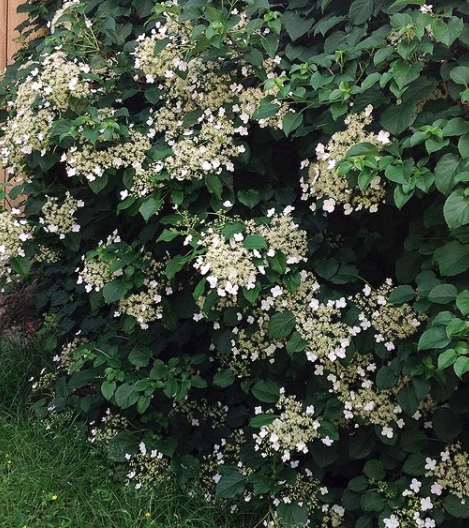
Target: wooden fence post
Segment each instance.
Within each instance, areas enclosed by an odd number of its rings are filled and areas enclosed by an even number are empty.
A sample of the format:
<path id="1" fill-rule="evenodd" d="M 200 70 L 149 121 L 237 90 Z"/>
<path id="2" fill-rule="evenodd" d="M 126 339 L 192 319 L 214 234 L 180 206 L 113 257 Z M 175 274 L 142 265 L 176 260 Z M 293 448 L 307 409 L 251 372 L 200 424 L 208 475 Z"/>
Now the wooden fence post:
<path id="1" fill-rule="evenodd" d="M 9 64 L 12 62 L 12 57 L 21 46 L 22 45 L 15 41 L 15 40 L 20 34 L 14 30 L 23 20 L 24 15 L 20 13 L 17 13 L 18 6 L 22 4 L 24 0 L 0 0 L 0 73 Z M 6 182 L 6 171 L 0 169 L 0 182 Z"/>

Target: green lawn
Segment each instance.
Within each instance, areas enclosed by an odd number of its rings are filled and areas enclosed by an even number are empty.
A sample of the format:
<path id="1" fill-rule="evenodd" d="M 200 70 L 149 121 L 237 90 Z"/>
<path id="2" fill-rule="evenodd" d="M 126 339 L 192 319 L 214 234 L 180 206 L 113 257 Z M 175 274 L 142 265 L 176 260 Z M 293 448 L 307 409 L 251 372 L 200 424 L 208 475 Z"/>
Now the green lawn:
<path id="1" fill-rule="evenodd" d="M 239 528 L 243 525 L 239 519 L 197 499 L 189 499 L 172 486 L 150 492 L 146 491 L 134 492 L 124 486 L 110 463 L 87 443 L 85 432 L 75 425 L 65 427 L 59 434 L 47 433 L 43 426 L 34 422 L 28 409 L 29 389 L 29 378 L 41 369 L 41 359 L 34 344 L 26 345 L 17 339 L 3 340 L 0 347 L 0 528 L 225 528 Z"/>

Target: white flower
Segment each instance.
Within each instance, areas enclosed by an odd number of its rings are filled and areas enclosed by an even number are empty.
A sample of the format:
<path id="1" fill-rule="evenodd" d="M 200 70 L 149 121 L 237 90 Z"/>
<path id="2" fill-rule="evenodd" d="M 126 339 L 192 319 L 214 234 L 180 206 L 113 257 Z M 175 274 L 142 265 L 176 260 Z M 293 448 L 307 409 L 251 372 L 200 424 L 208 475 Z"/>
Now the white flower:
<path id="1" fill-rule="evenodd" d="M 432 10 L 433 6 L 431 5 L 427 5 L 425 4 L 420 7 L 420 11 L 423 13 L 427 13 L 432 14 Z"/>
<path id="2" fill-rule="evenodd" d="M 386 528 L 399 528 L 400 525 L 398 520 L 396 516 L 395 515 L 391 515 L 390 518 L 388 518 L 384 519 L 384 524 Z"/>
<path id="3" fill-rule="evenodd" d="M 426 511 L 431 509 L 433 508 L 433 504 L 430 497 L 427 497 L 420 500 L 420 502 L 422 511 Z"/>
<path id="4" fill-rule="evenodd" d="M 416 479 L 414 478 L 413 477 L 410 487 L 415 493 L 418 493 L 422 485 L 422 483 Z"/>
<path id="5" fill-rule="evenodd" d="M 325 200 L 322 206 L 323 210 L 329 213 L 332 213 L 335 209 L 336 202 L 333 198 Z"/>
<path id="6" fill-rule="evenodd" d="M 223 205 L 224 207 L 229 208 L 233 207 L 233 203 L 230 201 L 228 200 L 223 203 Z"/>
<path id="7" fill-rule="evenodd" d="M 123 190 L 125 191 L 121 191 L 120 194 L 121 200 L 125 200 L 128 196 L 129 195 L 129 191 L 127 190 Z"/>
<path id="8" fill-rule="evenodd" d="M 378 133 L 377 138 L 377 140 L 384 145 L 390 143 L 390 133 L 386 131 L 382 130 Z"/>
<path id="9" fill-rule="evenodd" d="M 442 494 L 442 486 L 438 483 L 434 483 L 431 487 L 431 493 L 436 495 L 439 496 Z"/>
<path id="10" fill-rule="evenodd" d="M 271 292 L 273 296 L 274 297 L 278 297 L 282 295 L 283 291 L 283 289 L 279 286 L 278 285 L 272 288 L 271 287 Z"/>
<path id="11" fill-rule="evenodd" d="M 382 436 L 384 436 L 390 439 L 393 438 L 394 434 L 393 429 L 390 427 L 384 426 L 381 432 Z"/>
<path id="12" fill-rule="evenodd" d="M 426 470 L 433 471 L 435 470 L 437 465 L 437 461 L 428 457 L 426 459 L 426 463 L 425 468 Z"/>

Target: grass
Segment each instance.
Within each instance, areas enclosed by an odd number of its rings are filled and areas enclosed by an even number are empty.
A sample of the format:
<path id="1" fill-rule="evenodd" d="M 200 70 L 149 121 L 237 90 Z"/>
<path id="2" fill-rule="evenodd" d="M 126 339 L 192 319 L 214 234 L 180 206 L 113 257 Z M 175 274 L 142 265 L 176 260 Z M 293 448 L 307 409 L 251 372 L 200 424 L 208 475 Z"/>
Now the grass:
<path id="1" fill-rule="evenodd" d="M 41 425 L 34 422 L 28 409 L 29 387 L 29 378 L 40 370 L 42 361 L 34 342 L 26 345 L 19 338 L 0 341 L 0 528 L 241 528 L 242 524 L 239 519 L 197 499 L 189 499 L 173 486 L 151 492 L 136 492 L 123 486 L 121 479 L 115 476 L 115 469 L 102 455 L 87 444 L 84 432 L 76 425 L 67 426 L 57 434 L 47 433 Z"/>

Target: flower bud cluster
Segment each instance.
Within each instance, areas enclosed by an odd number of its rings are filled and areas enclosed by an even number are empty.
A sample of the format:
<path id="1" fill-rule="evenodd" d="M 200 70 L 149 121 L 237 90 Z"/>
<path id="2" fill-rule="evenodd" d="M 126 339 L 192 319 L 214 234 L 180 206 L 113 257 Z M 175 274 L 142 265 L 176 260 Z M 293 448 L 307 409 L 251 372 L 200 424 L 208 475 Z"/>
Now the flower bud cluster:
<path id="1" fill-rule="evenodd" d="M 51 197 L 47 196 L 47 200 L 42 209 L 42 216 L 38 219 L 45 231 L 49 233 L 54 233 L 58 235 L 60 239 L 64 239 L 66 234 L 80 231 L 80 226 L 76 221 L 74 216 L 77 210 L 85 205 L 82 200 L 75 200 L 67 190 L 64 197 L 59 201 L 59 197 Z"/>
<path id="2" fill-rule="evenodd" d="M 44 155 L 48 144 L 51 126 L 60 113 L 69 109 L 71 99 L 87 99 L 91 94 L 89 83 L 82 78 L 86 66 L 75 63 L 69 60 L 64 52 L 57 51 L 44 57 L 38 67 L 34 68 L 18 88 L 18 92 L 14 104 L 15 113 L 6 123 L 3 131 L 5 136 L 0 139 L 0 161 L 3 166 L 8 168 L 10 174 L 23 173 L 25 166 L 25 156 L 37 151 Z"/>
<path id="3" fill-rule="evenodd" d="M 122 270 L 120 269 L 111 273 L 109 270 L 110 266 L 116 261 L 117 257 L 116 253 L 109 250 L 108 247 L 122 241 L 116 230 L 108 237 L 106 241 L 100 241 L 96 250 L 92 252 L 89 257 L 82 256 L 83 268 L 77 268 L 78 277 L 77 284 L 84 284 L 87 292 L 95 291 L 98 292 L 109 282 L 114 278 L 122 275 Z"/>
<path id="4" fill-rule="evenodd" d="M 427 458 L 427 468 L 436 479 L 436 483 L 443 490 L 455 495 L 463 501 L 467 502 L 469 499 L 469 454 L 462 450 L 460 442 L 446 447 L 446 449 L 440 453 L 440 460 L 436 461 Z"/>
<path id="5" fill-rule="evenodd" d="M 132 167 L 135 163 L 142 165 L 151 146 L 149 139 L 143 134 L 134 130 L 131 130 L 128 137 L 125 142 L 105 148 L 100 150 L 90 143 L 83 144 L 80 149 L 76 146 L 69 149 L 69 151 L 62 156 L 62 161 L 66 163 L 66 169 L 68 177 L 83 177 L 91 182 L 104 175 L 107 170 L 112 169 L 120 169 Z"/>
<path id="6" fill-rule="evenodd" d="M 89 422 L 90 430 L 90 436 L 88 437 L 88 441 L 93 444 L 100 447 L 106 448 L 110 441 L 120 432 L 128 429 L 130 424 L 127 418 L 116 413 L 114 413 L 108 408 L 105 413 L 105 415 L 101 418 L 100 422 L 93 421 Z"/>
<path id="7" fill-rule="evenodd" d="M 14 209 L 12 212 L 0 212 L 0 277 L 5 276 L 8 283 L 11 270 L 8 264 L 12 258 L 25 256 L 23 248 L 23 243 L 32 238 L 32 233 L 26 221 L 18 217 L 19 211 Z"/>
<path id="8" fill-rule="evenodd" d="M 371 115 L 373 109 L 370 105 L 361 113 L 352 113 L 345 119 L 346 130 L 334 133 L 326 146 L 320 143 L 316 147 L 317 160 L 309 165 L 308 177 L 302 179 L 303 200 L 313 199 L 311 209 L 315 210 L 319 204 L 324 212 L 332 213 L 338 205 L 343 205 L 344 215 L 364 209 L 372 213 L 378 211 L 378 205 L 384 201 L 385 195 L 384 184 L 379 176 L 375 177 L 363 192 L 357 187 L 351 187 L 346 177 L 339 174 L 337 164 L 344 158 L 351 147 L 360 143 L 370 143 L 381 149 L 390 142 L 389 133 L 382 131 L 377 135 L 366 131 L 365 127 L 373 122 Z"/>
<path id="9" fill-rule="evenodd" d="M 160 486 L 168 483 L 169 479 L 169 461 L 163 454 L 156 449 L 148 450 L 143 441 L 139 445 L 139 453 L 132 455 L 127 453 L 125 456 L 128 462 L 130 471 L 127 475 L 126 485 L 131 485 L 137 490 L 143 486 L 147 487 L 154 486 Z"/>
<path id="10" fill-rule="evenodd" d="M 280 453 L 284 462 L 292 461 L 292 457 L 308 453 L 309 449 L 308 444 L 320 436 L 318 430 L 320 427 L 320 422 L 314 418 L 314 406 L 309 406 L 304 409 L 303 404 L 294 396 L 287 396 L 282 392 L 275 408 L 281 412 L 269 425 L 261 426 L 259 433 L 254 433 L 253 437 L 256 443 L 255 449 L 260 452 L 263 457 L 266 457 L 274 452 Z"/>
<path id="11" fill-rule="evenodd" d="M 424 318 L 418 315 L 408 303 L 404 303 L 397 305 L 389 303 L 389 297 L 393 287 L 392 279 L 387 279 L 385 283 L 374 291 L 370 286 L 366 285 L 360 294 L 356 295 L 353 300 L 356 305 L 361 311 L 359 318 L 360 322 L 360 326 L 356 328 L 357 333 L 361 329 L 366 329 L 371 326 L 376 332 L 375 337 L 376 343 L 383 343 L 387 350 L 390 351 L 395 349 L 395 341 L 406 339 L 416 333 Z"/>

